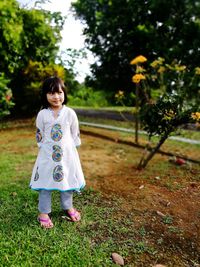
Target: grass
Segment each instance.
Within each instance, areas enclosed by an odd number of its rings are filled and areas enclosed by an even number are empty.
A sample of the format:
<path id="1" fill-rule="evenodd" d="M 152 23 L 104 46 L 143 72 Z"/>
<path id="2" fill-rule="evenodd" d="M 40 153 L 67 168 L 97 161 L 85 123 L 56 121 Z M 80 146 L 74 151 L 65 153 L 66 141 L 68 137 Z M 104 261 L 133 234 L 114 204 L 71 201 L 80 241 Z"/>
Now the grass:
<path id="1" fill-rule="evenodd" d="M 1 133 L 1 135 L 7 134 L 8 144 L 1 143 L 0 148 L 0 169 L 1 173 L 0 180 L 0 256 L 0 266 L 113 266 L 110 257 L 111 253 L 114 247 L 112 238 L 106 241 L 98 235 L 99 240 L 98 245 L 93 240 L 97 235 L 97 230 L 90 231 L 92 227 L 96 228 L 96 222 L 104 221 L 105 212 L 103 207 L 96 211 L 97 202 L 99 202 L 100 196 L 89 189 L 84 192 L 83 197 L 79 196 L 74 197 L 78 207 L 84 214 L 81 224 L 74 224 L 61 220 L 60 206 L 54 203 L 59 203 L 58 193 L 54 195 L 53 217 L 55 220 L 55 226 L 51 231 L 46 231 L 40 228 L 36 220 L 37 214 L 37 192 L 32 191 L 28 188 L 31 169 L 35 156 L 35 152 L 32 148 L 34 142 L 30 138 L 13 140 L 17 136 L 30 133 L 26 130 L 18 129 L 17 131 L 5 132 Z M 112 213 L 113 209 L 108 208 L 107 211 Z"/>
<path id="2" fill-rule="evenodd" d="M 80 121 L 97 123 L 102 124 L 110 125 L 134 130 L 135 125 L 133 121 L 125 120 L 119 121 L 108 119 L 96 118 L 84 116 L 79 116 L 79 119 Z M 177 136 L 195 140 L 200 140 L 200 131 L 188 130 L 184 129 L 180 129 L 175 133 L 174 132 L 173 136 Z M 147 140 L 148 139 L 147 135 L 142 134 L 138 134 Z M 152 140 L 156 140 L 159 138 L 157 137 L 153 137 Z M 122 118 L 123 120 L 123 117 Z"/>
<path id="3" fill-rule="evenodd" d="M 151 266 L 152 262 L 168 262 L 168 266 L 185 266 L 180 264 L 180 259 L 171 259 L 171 253 L 177 249 L 173 247 L 169 247 L 162 230 L 165 229 L 167 235 L 175 234 L 181 236 L 185 233 L 174 224 L 174 218 L 169 215 L 161 219 L 159 223 L 162 227 L 158 230 L 158 234 L 153 230 L 148 228 L 145 221 L 149 220 L 149 213 L 153 219 L 155 216 L 149 211 L 136 211 L 127 213 L 124 217 L 124 208 L 120 197 L 107 198 L 100 193 L 95 191 L 91 188 L 86 188 L 82 195 L 75 195 L 74 200 L 76 206 L 82 213 L 82 220 L 78 223 L 71 223 L 62 218 L 62 212 L 59 206 L 59 196 L 58 192 L 53 192 L 53 197 L 52 218 L 55 225 L 53 229 L 47 230 L 41 229 L 37 221 L 37 211 L 38 193 L 29 189 L 29 180 L 37 152 L 37 148 L 34 139 L 34 128 L 31 126 L 22 127 L 16 123 L 11 123 L 8 128 L 0 131 L 0 216 L 0 266 L 10 267 L 43 266 L 60 266 L 103 267 L 116 266 L 111 259 L 111 253 L 116 252 L 120 254 L 125 258 L 126 266 L 138 267 L 147 266 Z M 162 173 L 160 180 L 156 180 L 152 183 L 167 183 L 167 178 L 164 182 L 162 178 L 166 175 L 167 163 L 162 161 L 159 167 Z M 116 151 L 124 158 L 123 148 L 119 146 Z M 145 220 L 137 224 L 137 220 L 132 219 L 137 216 L 140 216 Z M 152 173 L 148 173 L 146 180 L 150 177 L 155 177 L 155 169 L 152 169 Z M 172 178 L 168 178 L 169 187 L 173 187 Z"/>
<path id="4" fill-rule="evenodd" d="M 53 216 L 55 221 L 55 225 L 53 229 L 49 231 L 41 229 L 35 219 L 36 217 L 36 211 L 37 195 L 25 189 L 28 184 L 24 183 L 18 183 L 13 192 L 8 187 L 1 188 L 4 192 L 1 196 L 0 228 L 1 232 L 0 237 L 0 249 L 1 266 L 112 266 L 110 259 L 110 254 L 112 251 L 112 241 L 100 242 L 97 247 L 96 243 L 92 243 L 92 238 L 87 235 L 88 222 L 83 219 L 81 225 L 69 223 L 60 219 L 60 213 L 55 205 Z M 89 208 L 84 208 L 84 215 L 93 222 L 94 203 L 92 203 Z M 88 198 L 96 198 L 91 192 L 87 192 Z M 77 206 L 80 208 L 82 200 L 77 199 Z M 93 239 L 97 231 L 93 231 Z M 86 200 L 86 195 L 83 199 Z"/>
<path id="5" fill-rule="evenodd" d="M 52 215 L 55 227 L 50 230 L 44 230 L 40 228 L 36 220 L 37 214 L 37 201 L 38 197 L 37 192 L 32 191 L 28 188 L 29 184 L 29 179 L 36 154 L 34 139 L 30 132 L 34 129 L 23 129 L 18 128 L 17 130 L 4 130 L 0 132 L 1 140 L 7 135 L 6 141 L 0 143 L 0 172 L 1 170 L 0 182 L 0 266 L 88 266 L 115 266 L 111 260 L 111 253 L 116 251 L 124 257 L 128 255 L 129 247 L 134 246 L 134 241 L 126 238 L 129 232 L 129 239 L 133 233 L 130 222 L 127 218 L 116 219 L 115 215 L 119 210 L 119 200 L 115 199 L 112 203 L 102 198 L 101 194 L 93 191 L 92 189 L 86 189 L 82 195 L 75 195 L 75 201 L 77 208 L 82 211 L 83 217 L 81 223 L 74 224 L 62 219 L 62 215 L 59 205 L 59 194 L 55 192 L 53 195 L 53 211 Z M 118 238 L 123 235 L 123 239 Z M 27 138 L 19 138 L 25 136 Z M 138 245 L 136 244 L 136 251 Z"/>
<path id="6" fill-rule="evenodd" d="M 134 110 L 133 107 L 120 106 L 116 106 L 100 107 L 95 107 L 79 106 L 70 106 L 71 108 L 76 109 L 80 109 L 91 110 L 89 109 L 96 110 L 101 110 L 121 112 L 132 112 Z"/>

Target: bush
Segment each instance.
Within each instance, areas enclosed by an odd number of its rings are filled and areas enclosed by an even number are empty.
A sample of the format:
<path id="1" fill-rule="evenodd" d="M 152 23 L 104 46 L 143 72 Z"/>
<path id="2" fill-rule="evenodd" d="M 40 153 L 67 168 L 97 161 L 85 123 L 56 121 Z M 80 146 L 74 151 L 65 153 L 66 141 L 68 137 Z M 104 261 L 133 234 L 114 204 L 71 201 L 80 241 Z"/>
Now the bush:
<path id="1" fill-rule="evenodd" d="M 99 107 L 103 107 L 108 106 L 108 102 L 105 95 L 105 92 L 101 91 L 95 91 L 91 88 L 83 86 L 80 86 L 80 88 L 72 94 L 70 94 L 68 95 L 69 105 L 76 106 L 82 106 Z"/>
<path id="2" fill-rule="evenodd" d="M 11 99 L 12 99 L 12 93 L 11 89 L 7 86 L 10 81 L 7 79 L 5 77 L 3 73 L 1 73 L 0 76 L 0 119 L 1 119 L 5 116 L 10 114 L 10 110 L 13 106 L 14 104 Z"/>

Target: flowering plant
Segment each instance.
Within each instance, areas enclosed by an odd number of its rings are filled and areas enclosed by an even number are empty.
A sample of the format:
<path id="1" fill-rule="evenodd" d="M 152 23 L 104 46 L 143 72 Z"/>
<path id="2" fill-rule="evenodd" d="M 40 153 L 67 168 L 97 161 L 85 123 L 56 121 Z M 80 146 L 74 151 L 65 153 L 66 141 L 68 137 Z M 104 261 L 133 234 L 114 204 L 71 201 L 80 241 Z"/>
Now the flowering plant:
<path id="1" fill-rule="evenodd" d="M 5 79 L 4 75 L 2 73 L 0 76 L 0 119 L 4 117 L 5 116 L 10 114 L 10 110 L 14 104 L 12 101 L 12 93 L 11 89 L 8 88 L 7 85 L 9 82 L 9 80 Z"/>
<path id="2" fill-rule="evenodd" d="M 156 134 L 160 136 L 159 142 L 147 158 L 149 160 L 142 159 L 139 168 L 145 167 L 148 162 L 173 131 L 176 131 L 179 126 L 191 122 L 200 122 L 200 114 L 198 111 L 200 103 L 200 68 L 198 67 L 191 71 L 187 66 L 179 64 L 175 61 L 170 64 L 165 63 L 165 59 L 160 57 L 149 64 L 149 65 L 146 69 L 141 65 L 148 60 L 142 56 L 138 56 L 129 63 L 136 66 L 135 73 L 132 78 L 132 80 L 136 85 L 136 92 L 139 90 L 138 96 L 143 94 L 146 98 L 146 102 L 140 108 L 140 119 L 144 129 L 147 131 L 150 137 Z M 158 91 L 158 95 L 154 93 Z"/>

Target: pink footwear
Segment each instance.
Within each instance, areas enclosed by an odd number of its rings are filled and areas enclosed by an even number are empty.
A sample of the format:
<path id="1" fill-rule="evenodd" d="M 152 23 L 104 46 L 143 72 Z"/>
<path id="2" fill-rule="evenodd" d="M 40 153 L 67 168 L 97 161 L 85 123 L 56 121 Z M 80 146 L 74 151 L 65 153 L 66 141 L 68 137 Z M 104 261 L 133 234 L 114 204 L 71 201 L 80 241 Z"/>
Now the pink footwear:
<path id="1" fill-rule="evenodd" d="M 71 210 L 73 211 L 67 211 L 67 214 L 66 214 L 70 219 L 72 222 L 76 222 L 81 220 L 81 217 L 80 212 L 79 212 L 75 209 Z"/>
<path id="2" fill-rule="evenodd" d="M 37 219 L 40 224 L 43 228 L 48 229 L 52 228 L 54 226 L 50 218 L 46 218 L 38 217 Z"/>

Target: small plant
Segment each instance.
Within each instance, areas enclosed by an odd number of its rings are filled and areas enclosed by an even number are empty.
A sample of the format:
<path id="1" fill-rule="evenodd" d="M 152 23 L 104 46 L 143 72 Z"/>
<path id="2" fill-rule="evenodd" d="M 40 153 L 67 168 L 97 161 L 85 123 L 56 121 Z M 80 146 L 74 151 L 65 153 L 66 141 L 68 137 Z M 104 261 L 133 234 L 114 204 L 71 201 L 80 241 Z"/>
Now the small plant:
<path id="1" fill-rule="evenodd" d="M 167 215 L 163 217 L 163 223 L 166 224 L 172 224 L 173 222 L 173 218 L 169 215 Z"/>
<path id="2" fill-rule="evenodd" d="M 11 114 L 10 113 L 10 109 L 14 106 L 14 103 L 12 101 L 12 92 L 10 88 L 8 88 L 8 86 L 9 80 L 5 78 L 4 74 L 0 74 L 0 119 L 1 119 L 7 115 Z"/>
<path id="3" fill-rule="evenodd" d="M 146 231 L 144 227 L 142 226 L 139 230 L 140 235 L 144 237 L 146 235 Z"/>
<path id="4" fill-rule="evenodd" d="M 140 119 L 144 129 L 149 133 L 149 141 L 153 135 L 159 135 L 160 139 L 157 145 L 153 149 L 148 145 L 147 152 L 143 156 L 138 166 L 138 170 L 144 168 L 171 134 L 177 130 L 179 126 L 189 123 L 199 123 L 200 119 L 200 112 L 198 112 L 200 101 L 200 68 L 198 67 L 191 71 L 187 66 L 179 64 L 175 61 L 170 64 L 165 63 L 165 59 L 159 58 L 148 65 L 148 71 L 140 64 L 147 61 L 143 56 L 138 56 L 130 62 L 136 65 L 135 72 L 132 79 L 136 86 L 136 98 L 143 97 L 141 101 L 136 100 L 137 111 L 139 107 L 140 102 Z M 155 97 L 154 91 L 159 91 L 159 95 Z"/>

